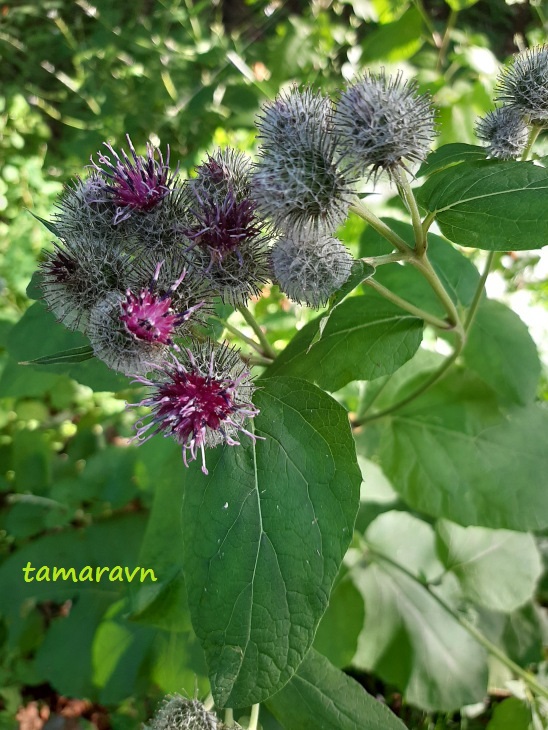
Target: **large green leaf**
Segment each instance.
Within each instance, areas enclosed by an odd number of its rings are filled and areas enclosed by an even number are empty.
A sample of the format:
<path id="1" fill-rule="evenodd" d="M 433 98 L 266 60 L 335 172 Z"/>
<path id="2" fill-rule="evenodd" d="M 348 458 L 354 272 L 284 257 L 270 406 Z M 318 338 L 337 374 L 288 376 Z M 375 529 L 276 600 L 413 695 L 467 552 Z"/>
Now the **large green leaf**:
<path id="1" fill-rule="evenodd" d="M 320 340 L 311 345 L 317 333 L 322 318 L 317 318 L 304 327 L 295 337 L 267 371 L 267 375 L 289 375 L 311 380 L 326 390 L 335 391 L 353 380 L 370 380 L 393 372 L 414 355 L 422 339 L 423 321 L 407 313 L 378 295 L 351 297 L 338 306 L 331 315 Z"/>
<path id="2" fill-rule="evenodd" d="M 537 583 L 542 573 L 542 562 L 532 535 L 503 530 L 493 530 L 477 527 L 463 527 L 442 519 L 437 525 L 438 545 L 438 552 L 446 568 L 456 576 L 464 596 L 475 603 L 497 611 L 510 612 L 515 610 L 532 598 Z"/>
<path id="3" fill-rule="evenodd" d="M 183 573 L 183 532 L 181 515 L 183 494 L 180 481 L 183 466 L 180 446 L 170 439 L 153 439 L 141 446 L 138 452 L 140 483 L 153 483 L 154 499 L 139 557 L 140 565 L 154 565 L 159 575 L 158 582 L 132 586 L 130 619 L 172 631 L 189 632 L 191 625 Z"/>
<path id="4" fill-rule="evenodd" d="M 405 730 L 405 726 L 387 707 L 376 700 L 370 695 L 355 681 L 336 668 L 324 657 L 313 649 L 311 649 L 290 682 L 267 702 L 268 708 L 286 730 L 357 730 Z"/>
<path id="5" fill-rule="evenodd" d="M 365 602 L 365 621 L 353 663 L 359 668 L 376 673 L 385 681 L 396 685 L 404 694 L 405 700 L 426 710 L 452 710 L 483 699 L 487 683 L 487 665 L 485 652 L 447 610 L 437 602 L 421 582 L 437 580 L 444 570 L 434 552 L 434 533 L 429 525 L 404 512 L 389 512 L 378 516 L 365 533 L 365 542 L 372 551 L 369 557 L 371 562 L 367 567 L 357 564 L 351 572 Z"/>
<path id="6" fill-rule="evenodd" d="M 423 395 L 385 418 L 378 434 L 380 464 L 395 488 L 409 505 L 428 514 L 447 518 L 462 524 L 519 530 L 535 530 L 548 526 L 548 492 L 545 487 L 545 475 L 548 471 L 548 452 L 545 445 L 548 432 L 548 410 L 534 405 L 503 412 L 493 391 L 469 371 L 454 370 L 450 375 Z M 417 387 L 424 378 L 422 374 L 394 391 L 392 403 L 399 400 Z"/>
<path id="7" fill-rule="evenodd" d="M 431 177 L 418 191 L 417 200 L 427 211 L 434 213 L 443 234 L 452 241 L 466 246 L 499 251 L 537 249 L 545 245 L 548 239 L 548 170 L 529 162 L 504 162 L 480 161 L 462 163 L 444 170 Z"/>
<path id="8" fill-rule="evenodd" d="M 508 401 L 523 405 L 535 400 L 541 371 L 541 365 L 536 346 L 529 333 L 528 329 L 519 316 L 502 303 L 492 300 L 484 300 L 479 307 L 463 353 L 466 364 Z"/>
<path id="9" fill-rule="evenodd" d="M 326 608 L 331 588 L 350 539 L 359 503 L 360 474 L 346 412 L 337 402 L 308 382 L 285 378 L 264 379 L 254 399 L 260 411 L 252 426 L 263 439 L 254 443 L 244 436 L 240 448 L 217 448 L 208 455 L 208 477 L 195 468 L 189 469 L 184 478 L 183 525 L 185 576 L 193 625 L 204 649 L 209 667 L 212 690 L 217 706 L 244 707 L 267 699 L 290 679 L 310 647 L 320 619 Z"/>

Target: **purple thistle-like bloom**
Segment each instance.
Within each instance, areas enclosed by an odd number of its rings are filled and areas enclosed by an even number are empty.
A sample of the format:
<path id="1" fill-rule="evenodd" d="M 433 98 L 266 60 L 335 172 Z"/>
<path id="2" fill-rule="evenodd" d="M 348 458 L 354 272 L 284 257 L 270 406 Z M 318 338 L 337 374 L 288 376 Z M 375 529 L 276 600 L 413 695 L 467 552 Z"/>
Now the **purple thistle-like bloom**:
<path id="1" fill-rule="evenodd" d="M 226 257 L 233 253 L 238 257 L 240 247 L 248 241 L 253 239 L 260 235 L 261 229 L 255 215 L 256 203 L 246 198 L 238 202 L 230 189 L 224 199 L 220 203 L 211 197 L 203 201 L 199 200 L 199 206 L 192 210 L 195 220 L 193 224 L 183 232 L 193 243 L 209 251 L 211 258 L 211 264 L 223 262 Z"/>
<path id="2" fill-rule="evenodd" d="M 151 285 L 148 289 L 143 289 L 136 295 L 129 288 L 126 293 L 126 298 L 121 303 L 121 312 L 120 319 L 125 325 L 128 331 L 137 339 L 143 340 L 151 343 L 172 344 L 172 335 L 180 325 L 188 320 L 204 303 L 201 302 L 189 308 L 183 312 L 175 312 L 172 307 L 172 295 L 185 278 L 187 273 L 185 269 L 168 291 L 163 294 L 156 293 L 155 288 L 163 261 L 157 267 Z"/>
<path id="3" fill-rule="evenodd" d="M 244 420 L 255 417 L 259 411 L 250 401 L 254 389 L 248 372 L 235 351 L 225 345 L 218 346 L 210 342 L 193 353 L 187 349 L 177 356 L 171 351 L 170 359 L 154 366 L 158 379 L 137 376 L 134 380 L 151 388 L 151 395 L 131 407 L 146 406 L 152 408 L 148 422 L 144 419 L 136 424 L 137 439 L 143 442 L 158 433 L 173 437 L 181 445 L 185 466 L 196 459 L 200 450 L 202 457 L 202 472 L 206 475 L 205 447 L 214 447 L 221 443 L 231 446 L 239 445 L 238 432 L 244 433 L 254 440 L 259 438 L 243 427 Z"/>
<path id="4" fill-rule="evenodd" d="M 157 291 L 157 284 L 163 262 L 158 264 L 153 278 L 148 288 L 142 288 L 137 294 L 128 288 L 124 294 L 110 293 L 91 311 L 88 335 L 96 356 L 103 360 L 108 366 L 118 371 L 130 374 L 148 372 L 154 364 L 163 360 L 168 346 L 173 346 L 173 336 L 189 334 L 184 327 L 204 305 L 203 301 L 196 302 L 192 288 L 181 299 L 177 290 L 186 276 L 186 271 L 182 272 L 176 281 L 166 290 Z M 187 305 L 182 304 L 187 298 Z"/>
<path id="5" fill-rule="evenodd" d="M 168 145 L 165 163 L 161 152 L 148 142 L 146 157 L 137 155 L 130 138 L 127 134 L 126 137 L 133 160 L 122 148 L 120 156 L 108 142 L 103 144 L 114 158 L 98 152 L 98 165 L 91 157 L 92 167 L 111 181 L 106 187 L 112 202 L 118 207 L 112 223 L 117 224 L 131 217 L 132 211 L 147 212 L 155 208 L 173 190 L 176 171 L 172 173 L 169 166 L 170 150 Z"/>

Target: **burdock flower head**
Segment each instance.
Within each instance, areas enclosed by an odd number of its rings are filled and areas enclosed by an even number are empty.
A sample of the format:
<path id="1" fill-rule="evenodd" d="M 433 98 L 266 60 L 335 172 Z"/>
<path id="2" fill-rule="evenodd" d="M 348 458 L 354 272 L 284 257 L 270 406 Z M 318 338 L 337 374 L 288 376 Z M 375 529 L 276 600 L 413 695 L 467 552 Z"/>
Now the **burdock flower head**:
<path id="1" fill-rule="evenodd" d="M 496 90 L 497 94 L 496 100 L 502 102 L 507 106 L 513 108 L 526 118 L 526 121 L 534 125 L 544 127 L 548 126 L 548 45 L 542 45 L 527 50 L 515 56 L 512 64 L 502 72 L 499 78 Z"/>
<path id="2" fill-rule="evenodd" d="M 200 701 L 185 699 L 179 695 L 167 696 L 146 729 L 149 730 L 217 730 L 219 726 L 218 720 L 215 714 L 208 712 Z"/>
<path id="3" fill-rule="evenodd" d="M 486 142 L 487 151 L 491 157 L 507 160 L 519 157 L 525 149 L 528 136 L 528 128 L 521 113 L 513 107 L 500 107 L 490 112 L 479 120 L 476 126 L 476 133 L 479 139 Z"/>
<path id="4" fill-rule="evenodd" d="M 100 238 L 108 237 L 111 243 L 120 244 L 122 239 L 112 222 L 115 211 L 115 205 L 108 200 L 107 183 L 104 177 L 94 172 L 85 179 L 76 178 L 71 184 L 67 185 L 56 203 L 57 210 L 53 219 L 53 223 L 61 239 L 76 240 L 93 234 Z"/>
<path id="5" fill-rule="evenodd" d="M 349 252 L 339 240 L 326 236 L 311 236 L 281 238 L 272 249 L 271 258 L 273 273 L 281 288 L 292 300 L 317 308 L 326 304 L 330 296 L 344 284 L 350 275 L 353 260 Z"/>
<path id="6" fill-rule="evenodd" d="M 190 190 L 188 224 L 182 231 L 190 243 L 188 250 L 192 264 L 192 271 L 198 270 L 209 283 L 213 291 L 221 296 L 224 301 L 234 305 L 245 304 L 250 297 L 259 293 L 262 286 L 268 278 L 267 246 L 270 237 L 264 232 L 264 224 L 256 216 L 256 203 L 247 197 L 237 196 L 230 187 L 222 198 L 218 191 L 199 195 Z"/>
<path id="7" fill-rule="evenodd" d="M 131 217 L 133 212 L 146 213 L 154 209 L 174 188 L 177 171 L 173 173 L 169 166 L 170 149 L 168 145 L 165 163 L 161 152 L 148 142 L 146 156 L 138 156 L 128 134 L 126 135 L 131 157 L 122 149 L 119 155 L 109 143 L 103 143 L 110 154 L 98 153 L 98 164 L 91 159 L 92 167 L 109 181 L 106 187 L 110 199 L 116 207 L 113 223 L 117 224 Z"/>
<path id="8" fill-rule="evenodd" d="M 203 474 L 207 474 L 205 448 L 214 447 L 222 443 L 232 446 L 239 445 L 238 432 L 242 432 L 255 440 L 256 436 L 244 428 L 245 421 L 257 415 L 258 411 L 250 401 L 254 388 L 248 372 L 235 351 L 227 346 L 209 342 L 192 351 L 187 349 L 177 354 L 170 352 L 167 359 L 154 367 L 154 375 L 149 378 L 137 376 L 136 381 L 151 388 L 150 394 L 140 402 L 131 406 L 147 406 L 151 408 L 150 415 L 136 424 L 137 438 L 143 442 L 158 433 L 172 437 L 182 446 L 183 460 L 186 466 L 201 453 Z"/>
<path id="9" fill-rule="evenodd" d="M 223 150 L 217 149 L 213 155 L 208 155 L 207 160 L 196 168 L 196 177 L 189 181 L 192 189 L 197 199 L 210 199 L 220 202 L 225 199 L 227 194 L 231 192 L 236 200 L 249 199 L 251 184 L 251 160 L 242 152 L 229 147 Z"/>
<path id="10" fill-rule="evenodd" d="M 162 361 L 175 336 L 184 336 L 204 305 L 204 301 L 199 301 L 195 288 L 182 286 L 186 276 L 185 269 L 167 289 L 157 285 L 163 262 L 157 265 L 154 276 L 148 287 L 135 290 L 129 289 L 123 294 L 112 292 L 91 310 L 88 334 L 96 356 L 104 361 L 109 367 L 126 374 L 145 373 L 151 370 L 153 364 Z"/>
<path id="11" fill-rule="evenodd" d="M 429 96 L 418 94 L 416 82 L 403 82 L 401 73 L 388 78 L 382 70 L 378 75 L 370 72 L 342 92 L 335 114 L 334 124 L 338 145 L 342 158 L 351 170 L 362 176 L 366 175 L 376 177 L 382 170 L 392 176 L 399 166 L 424 160 L 435 135 L 435 115 Z"/>
<path id="12" fill-rule="evenodd" d="M 256 165 L 253 180 L 253 195 L 257 202 L 262 215 L 271 219 L 276 226 L 287 233 L 298 233 L 304 229 L 312 229 L 319 233 L 332 233 L 346 218 L 353 193 L 352 186 L 353 180 L 338 168 L 336 162 L 336 149 L 331 131 L 332 109 L 330 100 L 308 89 L 301 91 L 295 88 L 285 95 L 281 95 L 265 106 L 257 124 L 262 143 L 259 152 L 260 158 Z"/>
<path id="13" fill-rule="evenodd" d="M 122 292 L 128 285 L 132 266 L 129 257 L 116 246 L 110 246 L 108 241 L 97 237 L 89 230 L 70 242 L 54 243 L 54 251 L 46 253 L 45 259 L 40 267 L 44 300 L 57 319 L 70 329 L 86 330 L 91 310 L 111 292 L 116 291 Z"/>

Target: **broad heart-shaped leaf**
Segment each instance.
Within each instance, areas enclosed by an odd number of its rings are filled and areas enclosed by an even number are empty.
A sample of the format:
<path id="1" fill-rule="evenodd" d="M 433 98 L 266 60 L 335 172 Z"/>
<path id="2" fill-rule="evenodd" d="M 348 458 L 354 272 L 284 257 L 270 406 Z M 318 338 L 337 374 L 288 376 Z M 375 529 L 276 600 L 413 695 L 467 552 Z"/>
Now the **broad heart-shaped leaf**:
<path id="1" fill-rule="evenodd" d="M 388 512 L 376 518 L 365 533 L 365 541 L 372 551 L 369 555 L 371 562 L 366 568 L 359 562 L 351 570 L 352 576 L 363 597 L 365 605 L 365 621 L 353 663 L 358 668 L 375 672 L 386 682 L 396 685 L 404 694 L 406 701 L 427 710 L 452 710 L 483 699 L 487 683 L 487 665 L 485 651 L 443 606 L 433 597 L 422 582 L 437 579 L 444 571 L 435 554 L 433 529 L 426 523 L 404 512 Z M 435 589 L 450 606 L 454 601 L 445 594 L 452 594 L 452 585 L 445 583 Z"/>
<path id="2" fill-rule="evenodd" d="M 387 707 L 376 700 L 363 689 L 357 682 L 332 665 L 327 659 L 312 648 L 300 666 L 296 674 L 282 690 L 268 700 L 267 707 L 283 726 L 284 730 L 366 730 L 405 730 L 405 726 Z"/>
<path id="3" fill-rule="evenodd" d="M 548 410 L 534 405 L 503 412 L 493 391 L 469 371 L 456 369 L 426 393 L 382 420 L 377 427 L 380 465 L 396 490 L 411 507 L 431 515 L 450 519 L 461 524 L 518 530 L 535 530 L 548 526 L 548 493 L 544 478 L 548 470 L 548 451 L 545 446 L 548 433 Z M 393 395 L 393 403 L 410 393 L 425 377 L 421 375 L 403 384 Z"/>
<path id="4" fill-rule="evenodd" d="M 345 283 L 331 298 L 328 310 L 321 318 L 316 334 L 313 340 L 310 344 L 308 350 L 322 337 L 326 326 L 333 312 L 356 287 L 366 279 L 370 278 L 375 273 L 375 269 L 359 259 L 354 262 L 349 279 Z"/>
<path id="5" fill-rule="evenodd" d="M 441 147 L 429 154 L 426 160 L 421 166 L 416 174 L 417 177 L 428 176 L 452 166 L 459 164 L 465 161 L 474 161 L 486 158 L 486 149 L 478 146 L 461 143 L 452 143 Z"/>
<path id="6" fill-rule="evenodd" d="M 50 372 L 67 375 L 82 384 L 91 387 L 96 391 L 118 391 L 129 387 L 129 379 L 111 370 L 102 362 L 96 358 L 83 360 L 68 359 L 56 364 L 34 364 L 29 361 L 40 359 L 49 360 L 51 356 L 58 358 L 59 354 L 76 349 L 82 353 L 89 344 L 87 338 L 80 332 L 70 331 L 56 321 L 52 313 L 40 302 L 35 302 L 9 332 L 7 347 L 9 354 L 18 362 L 31 363 L 22 367 L 23 372 L 35 368 L 42 372 Z"/>
<path id="7" fill-rule="evenodd" d="M 438 235 L 429 233 L 427 238 L 429 259 L 448 293 L 456 304 L 467 307 L 471 304 L 479 281 L 479 272 L 472 262 L 455 248 L 450 242 Z M 444 316 L 445 310 L 425 278 L 412 266 L 384 265 L 377 268 L 374 275 L 376 281 L 409 301 L 413 304 L 439 316 Z M 360 242 L 360 255 L 369 256 L 368 250 L 379 250 L 380 240 L 384 241 L 374 229 L 368 227 L 362 236 Z M 415 245 L 412 225 L 389 218 L 382 219 L 387 224 L 411 246 Z M 388 252 L 392 249 L 388 243 L 384 251 Z M 365 293 L 369 294 L 373 291 L 365 286 Z"/>
<path id="8" fill-rule="evenodd" d="M 346 412 L 336 401 L 310 383 L 290 378 L 273 378 L 261 381 L 254 400 L 260 411 L 252 426 L 263 439 L 255 442 L 242 435 L 242 446 L 218 448 L 208 454 L 209 476 L 204 476 L 195 467 L 184 476 L 183 527 L 185 577 L 193 626 L 205 651 L 216 706 L 242 707 L 261 702 L 282 688 L 296 670 L 311 645 L 319 621 L 326 608 L 331 588 L 350 540 L 359 503 L 360 474 Z"/>
<path id="9" fill-rule="evenodd" d="M 524 405 L 534 400 L 537 392 L 541 369 L 541 364 L 536 347 L 527 327 L 516 313 L 500 302 L 485 299 L 480 304 L 463 353 L 465 363 L 498 392 L 502 397 L 510 402 Z"/>
<path id="10" fill-rule="evenodd" d="M 475 603 L 497 611 L 512 612 L 532 598 L 537 583 L 542 573 L 542 562 L 534 539 L 531 535 L 504 530 L 493 530 L 477 527 L 463 527 L 442 519 L 437 525 L 438 553 L 446 568 L 456 576 L 465 597 Z"/>
<path id="11" fill-rule="evenodd" d="M 517 162 L 480 161 L 476 162 L 465 162 L 442 171 L 431 177 L 417 192 L 417 201 L 429 212 L 434 213 L 441 230 L 448 239 L 464 246 L 499 251 L 537 249 L 545 245 L 548 239 L 548 170 L 529 162 Z"/>
<path id="12" fill-rule="evenodd" d="M 353 380 L 370 380 L 393 372 L 414 355 L 422 339 L 423 321 L 405 312 L 390 302 L 375 294 L 348 298 L 334 310 L 319 341 L 310 346 L 316 336 L 321 321 L 320 317 L 307 324 L 295 337 L 266 372 L 266 376 L 287 375 L 308 379 L 329 391 L 336 391 Z"/>

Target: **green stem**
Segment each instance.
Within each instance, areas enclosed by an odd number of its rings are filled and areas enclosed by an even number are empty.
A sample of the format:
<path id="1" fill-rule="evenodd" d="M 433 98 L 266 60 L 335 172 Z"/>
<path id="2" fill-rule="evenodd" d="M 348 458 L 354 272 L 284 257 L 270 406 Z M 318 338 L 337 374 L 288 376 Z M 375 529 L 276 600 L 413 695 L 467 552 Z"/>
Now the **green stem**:
<path id="1" fill-rule="evenodd" d="M 214 700 L 212 694 L 210 693 L 206 698 L 203 703 L 205 710 L 209 712 L 209 711 L 213 710 L 214 706 Z"/>
<path id="2" fill-rule="evenodd" d="M 257 730 L 260 706 L 260 704 L 254 704 L 251 709 L 250 722 L 249 720 L 248 730 Z"/>
<path id="3" fill-rule="evenodd" d="M 432 212 L 427 214 L 427 215 L 422 223 L 423 234 L 426 239 L 426 235 L 432 223 L 435 219 L 435 213 L 432 213 Z"/>
<path id="4" fill-rule="evenodd" d="M 355 213 L 364 220 L 382 236 L 392 244 L 396 248 L 407 256 L 413 250 L 401 237 L 369 210 L 361 200 L 357 199 L 350 208 Z"/>
<path id="5" fill-rule="evenodd" d="M 459 316 L 454 303 L 441 282 L 432 265 L 426 256 L 422 256 L 417 258 L 411 259 L 411 263 L 415 266 L 426 279 L 435 293 L 437 295 L 447 312 L 450 324 L 457 329 L 460 323 Z"/>
<path id="6" fill-rule="evenodd" d="M 465 332 L 469 332 L 474 320 L 483 294 L 486 281 L 494 260 L 495 252 L 493 251 L 489 253 L 487 260 L 476 289 L 472 302 L 468 311 L 464 326 Z"/>
<path id="7" fill-rule="evenodd" d="M 443 65 L 450 40 L 451 32 L 455 26 L 458 15 L 458 11 L 451 9 L 443 38 L 438 57 L 437 66 L 437 70 L 441 71 Z"/>
<path id="8" fill-rule="evenodd" d="M 454 332 L 461 335 L 455 348 L 452 354 L 445 359 L 438 369 L 433 372 L 419 387 L 404 398 L 388 407 L 371 415 L 354 422 L 354 427 L 360 426 L 366 423 L 379 419 L 396 411 L 413 401 L 427 391 L 440 380 L 456 360 L 462 351 L 464 344 L 464 336 L 458 329 Z"/>
<path id="9" fill-rule="evenodd" d="M 274 360 L 277 355 L 275 351 L 270 344 L 260 326 L 251 313 L 245 306 L 238 306 L 237 308 L 244 318 L 247 323 L 253 330 L 257 336 L 262 347 L 262 351 L 261 354 Z"/>
<path id="10" fill-rule="evenodd" d="M 526 146 L 523 152 L 521 157 L 521 161 L 526 161 L 530 154 L 538 136 L 542 128 L 538 126 L 533 126 L 530 131 Z"/>
<path id="11" fill-rule="evenodd" d="M 223 325 L 225 329 L 244 341 L 261 355 L 263 355 L 263 351 L 261 345 L 251 338 L 247 336 L 238 329 L 224 320 L 215 316 L 210 317 L 214 319 Z"/>
<path id="12" fill-rule="evenodd" d="M 407 257 L 402 254 L 403 253 L 395 252 L 390 254 L 382 255 L 371 257 L 362 257 L 361 261 L 372 266 L 376 268 L 377 267 L 386 264 L 406 260 Z"/>
<path id="13" fill-rule="evenodd" d="M 229 708 L 228 707 L 225 711 L 224 724 L 227 727 L 234 727 L 234 721 L 233 710 Z"/>
<path id="14" fill-rule="evenodd" d="M 361 425 L 365 416 L 369 411 L 375 402 L 380 396 L 390 381 L 392 376 L 385 376 L 386 378 L 384 382 L 379 386 L 376 392 L 372 397 L 370 401 L 364 406 L 362 402 L 362 398 L 360 396 L 360 406 L 356 414 L 355 418 L 351 424 L 352 428 L 355 428 Z"/>
<path id="15" fill-rule="evenodd" d="M 431 35 L 434 44 L 438 49 L 441 43 L 441 39 L 430 18 L 428 14 L 423 5 L 422 0 L 414 0 L 414 3 L 418 11 L 421 16 L 423 21 Z"/>
<path id="16" fill-rule="evenodd" d="M 511 671 L 525 682 L 528 687 L 542 697 L 548 700 L 548 689 L 539 682 L 534 675 L 524 669 L 514 662 L 497 646 L 489 640 L 486 636 L 448 604 L 433 589 L 429 584 L 422 581 L 404 567 L 392 559 L 372 549 L 367 545 L 366 549 L 370 555 L 391 565 L 424 588 L 435 601 L 448 613 L 490 654 L 495 657 Z"/>
<path id="17" fill-rule="evenodd" d="M 426 236 L 423 227 L 420 214 L 413 191 L 410 185 L 407 175 L 403 169 L 396 168 L 394 175 L 400 194 L 410 213 L 415 236 L 415 251 L 418 256 L 422 256 L 426 250 Z"/>
<path id="18" fill-rule="evenodd" d="M 273 360 L 269 358 L 264 357 L 260 355 L 255 356 L 251 355 L 252 356 L 243 356 L 242 359 L 250 365 L 268 366 L 272 364 Z"/>
<path id="19" fill-rule="evenodd" d="M 370 277 L 362 283 L 368 286 L 375 290 L 382 296 L 395 304 L 401 308 L 422 319 L 435 327 L 446 330 L 453 328 L 453 325 L 433 315 L 403 299 Z"/>

